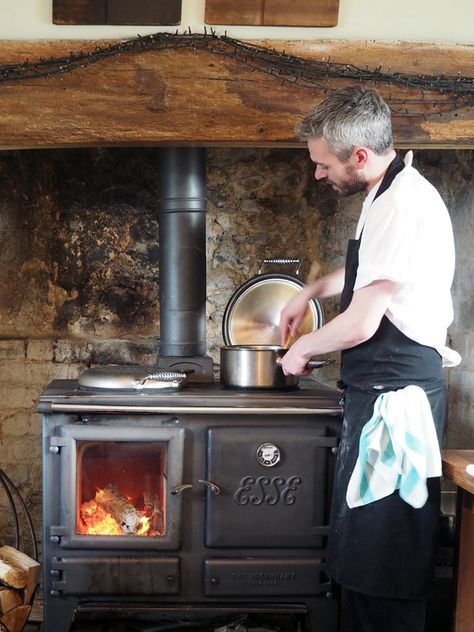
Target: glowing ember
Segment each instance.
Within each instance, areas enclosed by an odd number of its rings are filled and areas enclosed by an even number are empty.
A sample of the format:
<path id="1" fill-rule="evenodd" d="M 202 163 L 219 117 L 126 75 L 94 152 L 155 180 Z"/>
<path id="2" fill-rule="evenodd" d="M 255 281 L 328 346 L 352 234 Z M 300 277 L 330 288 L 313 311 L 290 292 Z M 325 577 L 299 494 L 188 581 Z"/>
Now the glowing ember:
<path id="1" fill-rule="evenodd" d="M 163 526 L 162 513 L 154 507 L 146 506 L 143 512 L 138 510 L 127 497 L 123 496 L 115 486 L 110 485 L 103 489 L 97 489 L 94 499 L 84 502 L 80 509 L 80 518 L 78 526 L 78 533 L 82 535 L 120 535 L 153 536 L 161 535 Z"/>
<path id="2" fill-rule="evenodd" d="M 140 520 L 140 524 L 137 530 L 136 535 L 146 535 L 149 530 L 150 530 L 150 518 L 143 516 Z"/>
<path id="3" fill-rule="evenodd" d="M 122 535 L 122 530 L 116 519 L 109 513 L 104 510 L 103 507 L 94 500 L 90 500 L 90 501 L 83 503 L 80 511 L 83 524 L 79 526 L 80 533 L 91 535 Z"/>

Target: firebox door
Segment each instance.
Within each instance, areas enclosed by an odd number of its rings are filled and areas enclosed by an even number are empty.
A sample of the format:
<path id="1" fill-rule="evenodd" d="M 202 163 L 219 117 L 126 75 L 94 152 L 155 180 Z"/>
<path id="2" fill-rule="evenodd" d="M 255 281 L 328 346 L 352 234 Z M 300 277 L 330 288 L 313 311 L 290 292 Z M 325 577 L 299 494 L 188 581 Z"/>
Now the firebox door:
<path id="1" fill-rule="evenodd" d="M 323 537 L 327 532 L 328 479 L 327 468 L 329 450 L 337 444 L 337 438 L 329 435 L 326 426 L 280 426 L 250 427 L 246 425 L 229 428 L 209 427 L 207 433 L 207 478 L 217 484 L 221 491 L 217 496 L 208 491 L 206 507 L 206 546 L 211 547 L 268 547 L 272 548 L 319 547 L 323 545 Z"/>
<path id="2" fill-rule="evenodd" d="M 60 545 L 65 548 L 178 549 L 180 545 L 181 521 L 181 499 L 169 493 L 174 486 L 182 484 L 184 436 L 184 428 L 139 426 L 130 424 L 84 425 L 69 424 L 59 428 L 59 437 L 51 437 L 51 448 L 59 447 L 58 456 L 61 460 L 60 507 L 61 524 L 50 526 L 51 536 L 59 538 Z"/>

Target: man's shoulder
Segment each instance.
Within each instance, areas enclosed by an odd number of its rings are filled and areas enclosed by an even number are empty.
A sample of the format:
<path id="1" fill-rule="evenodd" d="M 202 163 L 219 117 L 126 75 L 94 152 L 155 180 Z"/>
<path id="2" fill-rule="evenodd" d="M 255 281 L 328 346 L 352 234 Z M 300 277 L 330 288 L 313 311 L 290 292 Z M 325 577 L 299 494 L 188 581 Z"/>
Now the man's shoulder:
<path id="1" fill-rule="evenodd" d="M 414 204 L 420 204 L 423 208 L 428 202 L 446 210 L 446 206 L 437 188 L 416 168 L 409 164 L 402 170 L 390 189 L 396 203 L 413 205 Z"/>
<path id="2" fill-rule="evenodd" d="M 407 165 L 397 176 L 390 187 L 374 201 L 372 210 L 367 221 L 367 226 L 383 226 L 389 223 L 393 226 L 404 226 L 404 231 L 409 230 L 419 231 L 421 226 L 425 226 L 428 222 L 435 230 L 435 226 L 444 227 L 449 218 L 449 214 L 445 204 L 435 187 L 415 168 Z"/>

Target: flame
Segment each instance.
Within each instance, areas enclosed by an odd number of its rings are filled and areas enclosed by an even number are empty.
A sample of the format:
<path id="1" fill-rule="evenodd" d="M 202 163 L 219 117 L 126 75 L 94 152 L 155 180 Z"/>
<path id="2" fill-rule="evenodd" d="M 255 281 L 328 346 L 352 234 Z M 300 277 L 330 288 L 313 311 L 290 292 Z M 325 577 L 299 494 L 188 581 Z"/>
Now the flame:
<path id="1" fill-rule="evenodd" d="M 100 495 L 103 490 L 97 489 L 96 499 L 85 502 L 81 505 L 80 514 L 81 519 L 78 526 L 78 533 L 82 535 L 124 535 L 123 531 L 119 523 L 113 515 L 105 510 L 103 506 L 96 500 Z M 139 536 L 150 535 L 151 526 L 149 517 L 142 516 L 139 522 L 138 529 L 134 535 Z"/>
<path id="2" fill-rule="evenodd" d="M 122 531 L 118 522 L 111 514 L 105 511 L 101 505 L 94 500 L 91 500 L 82 504 L 80 513 L 83 523 L 83 528 L 81 529 L 81 533 L 89 535 L 121 535 Z"/>
<path id="3" fill-rule="evenodd" d="M 140 520 L 139 526 L 136 533 L 137 536 L 144 535 L 148 534 L 147 533 L 150 529 L 150 518 L 143 516 Z"/>

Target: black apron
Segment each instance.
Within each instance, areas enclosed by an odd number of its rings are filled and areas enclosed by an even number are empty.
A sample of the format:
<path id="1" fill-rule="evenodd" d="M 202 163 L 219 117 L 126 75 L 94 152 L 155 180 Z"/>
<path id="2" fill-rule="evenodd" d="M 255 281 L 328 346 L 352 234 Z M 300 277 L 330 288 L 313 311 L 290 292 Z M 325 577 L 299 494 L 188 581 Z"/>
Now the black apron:
<path id="1" fill-rule="evenodd" d="M 440 486 L 438 477 L 428 479 L 429 498 L 421 509 L 414 508 L 400 498 L 397 490 L 388 497 L 361 507 L 349 509 L 346 500 L 347 487 L 358 456 L 360 434 L 365 423 L 372 417 L 375 400 L 382 393 L 415 384 L 424 389 L 430 403 L 440 444 L 444 433 L 447 405 L 447 392 L 439 353 L 433 348 L 422 345 L 408 338 L 384 316 L 377 331 L 371 339 L 353 348 L 342 352 L 340 385 L 344 390 L 344 415 L 341 439 L 336 465 L 336 475 L 328 541 L 328 573 L 335 581 L 346 588 L 370 595 L 403 599 L 417 599 L 426 597 L 429 593 L 434 573 L 440 506 Z M 357 273 L 360 239 L 349 241 L 346 262 L 345 283 L 341 299 L 341 311 L 346 310 L 352 298 Z M 396 175 L 405 167 L 403 161 L 398 155 L 389 167 L 376 195 L 380 196 L 391 184 Z"/>

